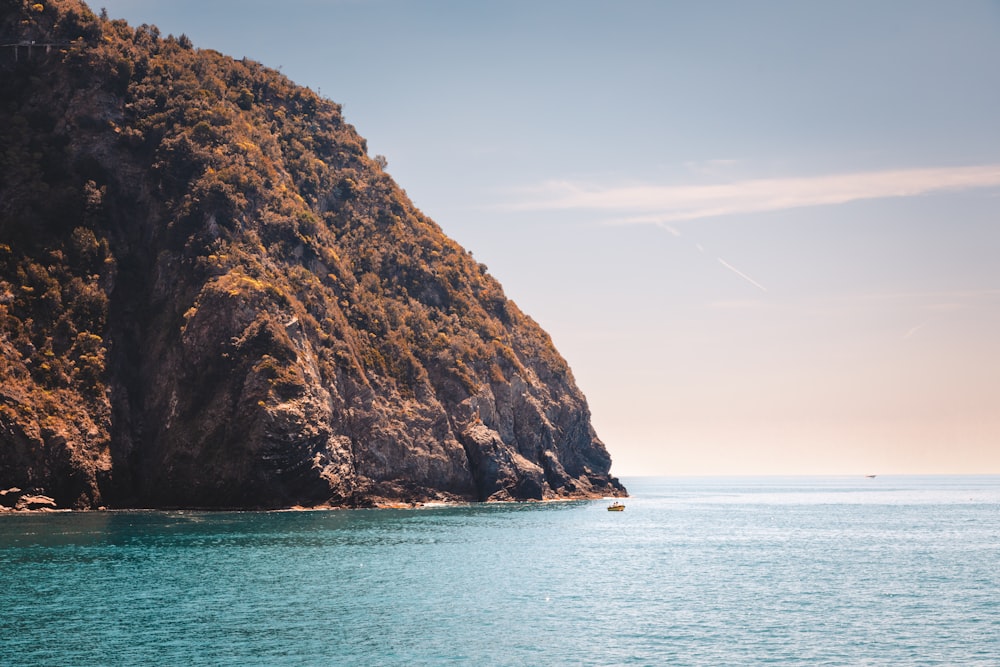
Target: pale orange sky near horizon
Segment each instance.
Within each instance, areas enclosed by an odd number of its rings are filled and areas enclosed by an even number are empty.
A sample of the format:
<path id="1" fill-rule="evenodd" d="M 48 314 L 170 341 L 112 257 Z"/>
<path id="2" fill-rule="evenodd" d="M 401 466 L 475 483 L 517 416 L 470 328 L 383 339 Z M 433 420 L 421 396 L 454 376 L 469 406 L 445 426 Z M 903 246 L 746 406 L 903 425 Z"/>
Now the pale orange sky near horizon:
<path id="1" fill-rule="evenodd" d="M 336 102 L 415 204 L 488 267 L 514 301 L 549 332 L 589 400 L 596 430 L 611 452 L 618 475 L 1000 473 L 1000 67 L 1000 4 L 990 0 L 805 3 L 794 0 L 671 2 L 573 0 L 482 2 L 451 0 L 289 0 L 281 4 L 227 0 L 112 0 L 101 3 L 111 15 L 191 37 L 196 46 L 261 61 Z"/>

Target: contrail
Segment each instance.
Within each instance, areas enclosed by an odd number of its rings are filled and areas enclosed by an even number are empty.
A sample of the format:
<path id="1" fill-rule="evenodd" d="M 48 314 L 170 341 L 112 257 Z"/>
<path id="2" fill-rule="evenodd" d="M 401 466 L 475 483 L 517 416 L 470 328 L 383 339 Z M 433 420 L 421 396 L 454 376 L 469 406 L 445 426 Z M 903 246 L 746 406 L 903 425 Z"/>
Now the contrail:
<path id="1" fill-rule="evenodd" d="M 918 331 L 924 327 L 931 321 L 927 320 L 922 323 L 915 326 L 910 329 L 903 337 L 904 340 L 908 339 L 914 335 Z"/>
<path id="2" fill-rule="evenodd" d="M 670 225 L 665 222 L 661 222 L 656 224 L 661 228 L 665 230 L 675 237 L 679 238 L 682 236 L 681 232 L 674 227 Z"/>
<path id="3" fill-rule="evenodd" d="M 762 291 L 767 293 L 767 288 L 759 283 L 751 277 L 727 262 L 720 257 L 717 257 L 718 262 L 723 266 L 736 274 L 748 282 Z M 680 238 L 684 235 L 676 228 L 664 221 L 661 221 L 656 224 L 676 238 Z M 705 248 L 699 243 L 695 241 L 694 246 L 700 253 L 705 254 Z"/>
<path id="4" fill-rule="evenodd" d="M 767 293 L 767 288 L 762 285 L 749 276 L 719 257 L 718 259 L 719 263 L 762 291 Z"/>

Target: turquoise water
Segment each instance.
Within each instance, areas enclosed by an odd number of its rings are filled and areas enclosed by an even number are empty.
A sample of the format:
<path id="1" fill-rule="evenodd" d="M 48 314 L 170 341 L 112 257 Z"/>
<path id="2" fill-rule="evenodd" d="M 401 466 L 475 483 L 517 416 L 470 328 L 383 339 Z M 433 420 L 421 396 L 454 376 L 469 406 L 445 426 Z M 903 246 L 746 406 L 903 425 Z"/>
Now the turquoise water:
<path id="1" fill-rule="evenodd" d="M 0 665 L 846 665 L 1000 665 L 1000 477 L 881 477 L 875 478 L 625 479 L 632 496 L 624 513 L 607 513 L 605 501 L 396 510 L 254 513 L 132 512 L 0 516 Z"/>

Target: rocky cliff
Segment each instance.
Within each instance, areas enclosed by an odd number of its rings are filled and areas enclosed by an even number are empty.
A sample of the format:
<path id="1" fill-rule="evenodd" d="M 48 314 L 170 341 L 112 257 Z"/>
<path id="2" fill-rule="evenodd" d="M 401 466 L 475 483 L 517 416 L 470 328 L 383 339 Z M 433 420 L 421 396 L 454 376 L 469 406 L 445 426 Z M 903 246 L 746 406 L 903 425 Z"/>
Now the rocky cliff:
<path id="1" fill-rule="evenodd" d="M 610 457 L 591 427 L 588 406 L 547 335 L 512 303 L 482 266 L 416 209 L 341 115 L 339 107 L 256 62 L 232 59 L 156 30 L 96 16 L 79 0 L 5 1 L 0 6 L 0 290 L 0 489 L 15 487 L 50 496 L 62 507 L 232 507 L 352 506 L 429 500 L 497 500 L 624 495 L 624 489 L 609 473 Z"/>

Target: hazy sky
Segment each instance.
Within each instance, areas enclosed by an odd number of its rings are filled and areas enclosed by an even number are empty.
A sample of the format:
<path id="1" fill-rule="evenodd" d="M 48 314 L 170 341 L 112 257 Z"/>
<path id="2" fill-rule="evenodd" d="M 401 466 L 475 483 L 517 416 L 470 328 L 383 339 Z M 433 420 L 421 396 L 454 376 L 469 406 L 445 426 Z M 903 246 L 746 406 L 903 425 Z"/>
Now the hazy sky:
<path id="1" fill-rule="evenodd" d="M 612 452 L 616 474 L 1000 473 L 1000 3 L 996 0 L 733 1 L 545 0 L 490 2 L 419 0 L 107 0 L 92 9 L 192 38 L 196 46 L 261 61 L 338 103 L 415 204 L 486 264 L 516 302 L 549 331 L 590 402 L 595 427 Z"/>

